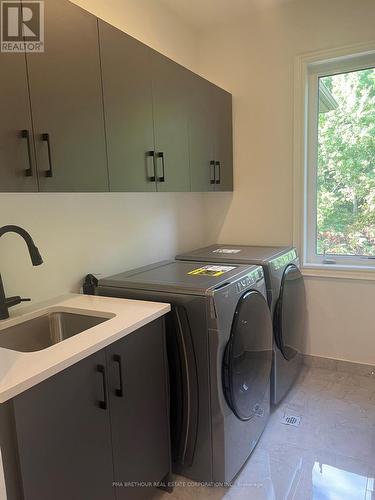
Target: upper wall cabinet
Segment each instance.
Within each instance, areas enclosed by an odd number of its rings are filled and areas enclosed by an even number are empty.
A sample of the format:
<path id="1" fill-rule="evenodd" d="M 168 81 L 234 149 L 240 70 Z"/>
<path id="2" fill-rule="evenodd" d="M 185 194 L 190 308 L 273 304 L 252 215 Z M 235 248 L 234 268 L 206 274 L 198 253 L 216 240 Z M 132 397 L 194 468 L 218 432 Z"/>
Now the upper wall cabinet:
<path id="1" fill-rule="evenodd" d="M 152 61 L 153 103 L 154 115 L 156 180 L 158 184 L 158 191 L 190 191 L 190 182 L 188 136 L 188 119 L 189 97 L 187 82 L 190 72 L 185 68 L 175 63 L 161 54 L 153 51 Z"/>
<path id="2" fill-rule="evenodd" d="M 143 44 L 104 22 L 99 20 L 99 30 L 102 65 L 104 103 L 107 139 L 110 191 L 155 191 L 156 187 L 154 165 L 155 160 L 152 103 L 151 70 L 151 49 Z"/>
<path id="3" fill-rule="evenodd" d="M 215 105 L 212 84 L 192 72 L 188 80 L 189 84 L 190 103 L 189 122 L 189 150 L 191 181 L 191 187 L 192 191 L 214 191 L 215 189 L 215 119 Z"/>
<path id="4" fill-rule="evenodd" d="M 232 95 L 217 86 L 212 85 L 213 89 L 215 110 L 214 118 L 215 132 L 215 191 L 233 191 L 233 143 L 232 120 Z"/>
<path id="5" fill-rule="evenodd" d="M 94 192 L 103 191 L 228 191 L 233 189 L 232 140 L 232 102 L 231 95 L 133 38 L 102 21 L 67 0 L 45 0 L 45 51 L 41 53 L 0 53 L 1 78 L 0 83 L 0 191 Z"/>
<path id="6" fill-rule="evenodd" d="M 46 44 L 44 53 L 27 53 L 27 59 L 29 78 L 31 103 L 34 126 L 35 146 L 39 177 L 40 191 L 108 191 L 108 177 L 105 148 L 105 139 L 97 24 L 96 18 L 67 0 L 45 0 L 45 36 Z"/>
<path id="7" fill-rule="evenodd" d="M 233 150 L 232 127 L 232 98 L 230 94 L 197 75 L 191 73 L 188 77 L 190 110 L 189 117 L 189 153 L 192 191 L 231 191 L 233 187 Z"/>
<path id="8" fill-rule="evenodd" d="M 189 90 L 186 84 L 191 72 L 113 27 L 99 20 L 99 30 L 102 66 L 104 102 L 107 142 L 110 191 L 190 191 L 189 153 L 188 148 L 188 128 Z"/>
<path id="9" fill-rule="evenodd" d="M 1 118 L 0 131 L 0 192 L 38 191 L 33 142 L 31 118 L 26 69 L 25 53 L 0 53 L 0 114 Z"/>

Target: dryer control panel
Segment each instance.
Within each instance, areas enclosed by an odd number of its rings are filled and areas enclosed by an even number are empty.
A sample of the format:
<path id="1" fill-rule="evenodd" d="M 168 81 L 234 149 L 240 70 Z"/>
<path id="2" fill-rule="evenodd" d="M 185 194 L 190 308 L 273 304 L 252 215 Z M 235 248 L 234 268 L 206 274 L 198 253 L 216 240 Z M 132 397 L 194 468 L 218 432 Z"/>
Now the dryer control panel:
<path id="1" fill-rule="evenodd" d="M 291 262 L 297 258 L 297 253 L 295 249 L 293 249 L 288 252 L 278 257 L 270 262 L 271 265 L 273 270 L 277 270 L 281 268 L 284 268 L 287 264 Z"/>

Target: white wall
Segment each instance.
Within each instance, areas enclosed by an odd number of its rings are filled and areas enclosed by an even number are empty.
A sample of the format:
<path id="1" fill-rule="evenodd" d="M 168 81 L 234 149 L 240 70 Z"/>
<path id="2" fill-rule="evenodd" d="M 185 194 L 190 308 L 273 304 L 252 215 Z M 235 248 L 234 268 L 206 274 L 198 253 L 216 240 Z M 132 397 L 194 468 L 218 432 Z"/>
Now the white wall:
<path id="1" fill-rule="evenodd" d="M 36 301 L 79 289 L 82 277 L 90 271 L 106 275 L 173 256 L 182 249 L 201 245 L 203 241 L 202 195 L 190 193 L 182 194 L 167 194 L 157 193 L 129 194 L 104 193 L 100 194 L 0 194 L 0 226 L 7 224 L 18 224 L 30 231 L 45 261 L 44 266 L 32 267 L 23 241 L 17 235 L 4 235 L 0 242 L 0 269 L 7 294 L 29 297 Z M 151 0 L 81 0 L 77 3 L 186 66 L 193 67 L 196 62 L 196 37 L 182 22 Z"/>
<path id="2" fill-rule="evenodd" d="M 210 241 L 259 244 L 291 244 L 293 240 L 293 66 L 295 56 L 299 53 L 374 40 L 375 1 L 371 0 L 298 0 L 262 9 L 234 24 L 220 25 L 201 33 L 199 70 L 202 74 L 232 92 L 234 99 L 235 190 L 233 197 L 227 194 L 206 196 L 206 234 Z M 352 361 L 375 364 L 375 329 L 374 325 L 375 283 L 317 278 L 306 278 L 309 314 L 308 353 Z"/>

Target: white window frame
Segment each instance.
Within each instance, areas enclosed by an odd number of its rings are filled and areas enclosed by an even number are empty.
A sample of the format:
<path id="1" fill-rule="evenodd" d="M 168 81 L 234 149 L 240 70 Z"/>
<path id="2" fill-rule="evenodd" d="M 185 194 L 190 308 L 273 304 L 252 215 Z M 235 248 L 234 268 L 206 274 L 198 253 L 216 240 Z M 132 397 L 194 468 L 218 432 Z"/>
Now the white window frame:
<path id="1" fill-rule="evenodd" d="M 295 64 L 294 113 L 294 243 L 300 251 L 302 269 L 305 275 L 309 275 L 367 279 L 375 280 L 375 259 L 357 256 L 331 256 L 324 257 L 316 254 L 316 217 L 317 209 L 316 204 L 317 198 L 316 194 L 318 135 L 318 123 L 319 77 L 333 74 L 359 70 L 375 66 L 375 41 L 371 43 L 323 51 L 297 56 Z"/>

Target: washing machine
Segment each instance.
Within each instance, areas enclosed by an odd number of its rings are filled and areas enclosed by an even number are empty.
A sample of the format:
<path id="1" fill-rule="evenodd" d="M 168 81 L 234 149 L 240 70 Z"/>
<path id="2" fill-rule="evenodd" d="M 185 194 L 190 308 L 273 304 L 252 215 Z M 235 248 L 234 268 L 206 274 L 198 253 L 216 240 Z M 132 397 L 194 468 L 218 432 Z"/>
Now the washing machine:
<path id="1" fill-rule="evenodd" d="M 186 261 L 192 260 L 207 261 L 219 263 L 255 265 L 262 266 L 264 272 L 267 290 L 267 297 L 273 321 L 274 341 L 271 381 L 271 402 L 276 405 L 282 400 L 293 385 L 302 367 L 302 360 L 306 338 L 306 306 L 304 282 L 299 267 L 299 260 L 295 247 L 274 247 L 216 244 L 177 256 L 176 259 Z"/>
<path id="2" fill-rule="evenodd" d="M 272 322 L 266 299 L 266 290 L 262 266 L 224 265 L 196 262 L 168 261 L 154 264 L 100 280 L 97 293 L 101 295 L 170 303 L 173 309 L 166 317 L 166 332 L 168 359 L 170 372 L 170 413 L 173 471 L 192 479 L 206 483 L 229 483 L 235 477 L 250 455 L 267 423 L 270 410 L 270 376 L 272 360 Z"/>

